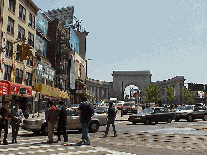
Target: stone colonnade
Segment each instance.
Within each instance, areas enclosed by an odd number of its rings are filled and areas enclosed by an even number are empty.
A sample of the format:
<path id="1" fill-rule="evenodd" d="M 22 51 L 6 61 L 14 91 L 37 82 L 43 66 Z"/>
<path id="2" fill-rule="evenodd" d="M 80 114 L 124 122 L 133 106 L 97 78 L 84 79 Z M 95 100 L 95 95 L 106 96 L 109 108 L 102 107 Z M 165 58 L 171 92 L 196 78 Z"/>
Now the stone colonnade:
<path id="1" fill-rule="evenodd" d="M 185 82 L 184 76 L 177 76 L 171 79 L 161 81 L 153 82 L 152 83 L 152 84 L 156 84 L 157 86 L 161 88 L 160 91 L 160 95 L 162 99 L 162 104 L 168 104 L 167 95 L 167 93 L 165 89 L 170 85 L 172 85 L 174 89 L 174 91 L 175 99 L 173 103 L 176 104 L 182 104 L 183 102 L 183 97 L 181 92 L 179 91 L 183 89 L 184 85 L 184 80 Z"/>
<path id="2" fill-rule="evenodd" d="M 89 97 L 90 102 L 94 103 L 97 102 L 103 101 L 108 102 L 110 97 L 112 96 L 113 90 L 112 91 L 113 87 L 113 82 L 108 82 L 87 78 L 86 81 L 86 92 Z"/>

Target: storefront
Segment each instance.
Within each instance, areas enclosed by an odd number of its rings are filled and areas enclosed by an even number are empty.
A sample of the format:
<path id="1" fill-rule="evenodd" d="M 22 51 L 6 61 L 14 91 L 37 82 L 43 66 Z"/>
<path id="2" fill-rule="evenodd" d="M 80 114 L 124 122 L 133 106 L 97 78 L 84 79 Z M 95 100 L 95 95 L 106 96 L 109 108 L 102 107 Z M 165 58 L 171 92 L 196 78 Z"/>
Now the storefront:
<path id="1" fill-rule="evenodd" d="M 39 112 L 44 111 L 46 107 L 47 109 L 48 107 L 48 100 L 54 100 L 56 105 L 57 105 L 60 100 L 63 100 L 65 103 L 65 100 L 69 98 L 67 93 L 63 91 L 59 91 L 61 90 L 59 88 L 55 88 L 47 85 L 41 84 L 37 84 L 36 82 L 35 87 L 35 91 L 37 91 L 37 98 L 36 103 L 37 107 L 39 110 Z"/>
<path id="2" fill-rule="evenodd" d="M 7 81 L 0 81 L 0 87 L 1 85 L 0 92 L 0 96 L 2 91 L 2 102 L 6 101 L 10 101 L 14 106 L 14 102 L 19 102 L 20 104 L 20 110 L 21 108 L 24 113 L 27 109 L 27 108 L 31 108 L 32 102 L 32 87 L 27 86 L 20 84 L 14 83 Z"/>

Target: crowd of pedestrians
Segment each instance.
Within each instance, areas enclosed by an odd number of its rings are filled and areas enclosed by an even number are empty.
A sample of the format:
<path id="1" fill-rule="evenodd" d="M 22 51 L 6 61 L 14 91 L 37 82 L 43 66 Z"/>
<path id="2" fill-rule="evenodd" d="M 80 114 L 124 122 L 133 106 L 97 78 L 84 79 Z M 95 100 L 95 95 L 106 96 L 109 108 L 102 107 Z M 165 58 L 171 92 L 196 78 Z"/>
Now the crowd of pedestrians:
<path id="1" fill-rule="evenodd" d="M 54 101 L 50 100 L 52 101 L 48 101 L 49 107 L 45 112 L 45 118 L 47 123 L 48 131 L 48 142 L 50 143 L 54 142 L 53 139 L 54 131 L 56 128 L 56 124 L 57 126 L 57 133 L 58 141 L 61 141 L 61 134 L 62 134 L 64 138 L 64 142 L 68 142 L 68 138 L 66 130 L 67 122 L 67 113 L 66 106 L 63 101 L 59 101 L 59 106 L 55 107 Z M 12 143 L 17 143 L 17 137 L 21 121 L 23 117 L 23 114 L 21 109 L 19 109 L 19 103 L 17 102 L 15 103 L 15 107 L 11 109 L 9 109 L 9 107 L 11 103 L 9 102 L 4 102 L 3 107 L 0 108 L 0 145 L 1 143 L 1 132 L 3 128 L 4 130 L 4 135 L 3 144 L 7 145 L 8 144 L 7 139 L 9 122 L 11 122 L 12 130 Z M 90 140 L 88 132 L 89 128 L 89 124 L 95 111 L 91 103 L 87 101 L 87 97 L 85 95 L 83 98 L 83 102 L 79 104 L 78 110 L 81 126 L 82 124 L 82 135 L 81 139 L 82 139 L 79 143 L 87 145 L 90 145 Z M 106 128 L 105 136 L 106 138 L 109 130 L 110 124 L 112 124 L 114 133 L 114 136 L 117 136 L 116 131 L 115 125 L 114 123 L 116 116 L 115 108 L 113 107 L 113 103 L 109 103 L 107 127 Z"/>

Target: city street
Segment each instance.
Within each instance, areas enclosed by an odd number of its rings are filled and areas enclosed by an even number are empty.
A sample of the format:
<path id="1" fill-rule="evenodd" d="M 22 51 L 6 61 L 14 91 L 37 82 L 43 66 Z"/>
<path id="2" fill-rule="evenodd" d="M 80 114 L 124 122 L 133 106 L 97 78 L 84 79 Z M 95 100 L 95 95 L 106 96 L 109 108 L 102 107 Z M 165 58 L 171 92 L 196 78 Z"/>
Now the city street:
<path id="1" fill-rule="evenodd" d="M 102 138 L 106 127 L 100 127 L 99 132 L 95 133 L 90 133 L 90 137 L 91 145 L 88 146 L 86 145 L 79 146 L 75 144 L 80 141 L 81 135 L 78 131 L 68 131 L 69 143 L 72 145 L 64 146 L 63 137 L 61 142 L 47 143 L 47 136 L 34 135 L 33 133 L 21 129 L 19 133 L 18 140 L 18 144 L 11 144 L 11 127 L 9 130 L 9 134 L 8 139 L 9 145 L 0 145 L 0 154 L 67 154 L 91 154 L 95 155 L 108 154 L 138 154 L 142 155 L 149 154 L 180 154 L 184 155 L 191 154 L 206 154 L 207 134 L 207 126 L 206 122 L 200 120 L 193 122 L 188 122 L 182 119 L 181 122 L 172 122 L 171 124 L 163 123 L 147 125 L 139 124 L 134 125 L 130 122 L 126 121 L 128 117 L 127 115 L 120 117 L 120 111 L 117 116 L 116 127 L 118 135 L 117 137 L 113 137 L 113 132 L 111 127 L 109 131 L 109 136 L 106 138 Z M 55 134 L 54 139 L 56 142 L 57 138 Z"/>

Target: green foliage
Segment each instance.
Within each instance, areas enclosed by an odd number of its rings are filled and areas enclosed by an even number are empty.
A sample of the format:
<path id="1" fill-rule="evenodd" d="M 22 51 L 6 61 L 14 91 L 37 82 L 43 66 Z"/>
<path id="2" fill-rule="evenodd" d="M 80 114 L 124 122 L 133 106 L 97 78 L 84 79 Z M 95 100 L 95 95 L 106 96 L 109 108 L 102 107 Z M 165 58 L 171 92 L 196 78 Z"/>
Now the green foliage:
<path id="1" fill-rule="evenodd" d="M 195 103 L 195 99 L 197 96 L 196 92 L 188 90 L 185 86 L 184 89 L 181 90 L 181 91 L 183 94 L 183 99 L 186 104 L 193 103 Z"/>
<path id="2" fill-rule="evenodd" d="M 160 93 L 159 94 L 160 89 L 157 85 L 153 85 L 149 84 L 146 88 L 145 90 L 146 96 L 146 101 L 150 102 L 148 103 L 160 101 L 161 100 Z"/>
<path id="3" fill-rule="evenodd" d="M 174 91 L 174 89 L 172 85 L 169 85 L 168 88 L 165 89 L 167 93 L 167 98 L 170 103 L 172 103 L 175 98 Z"/>

